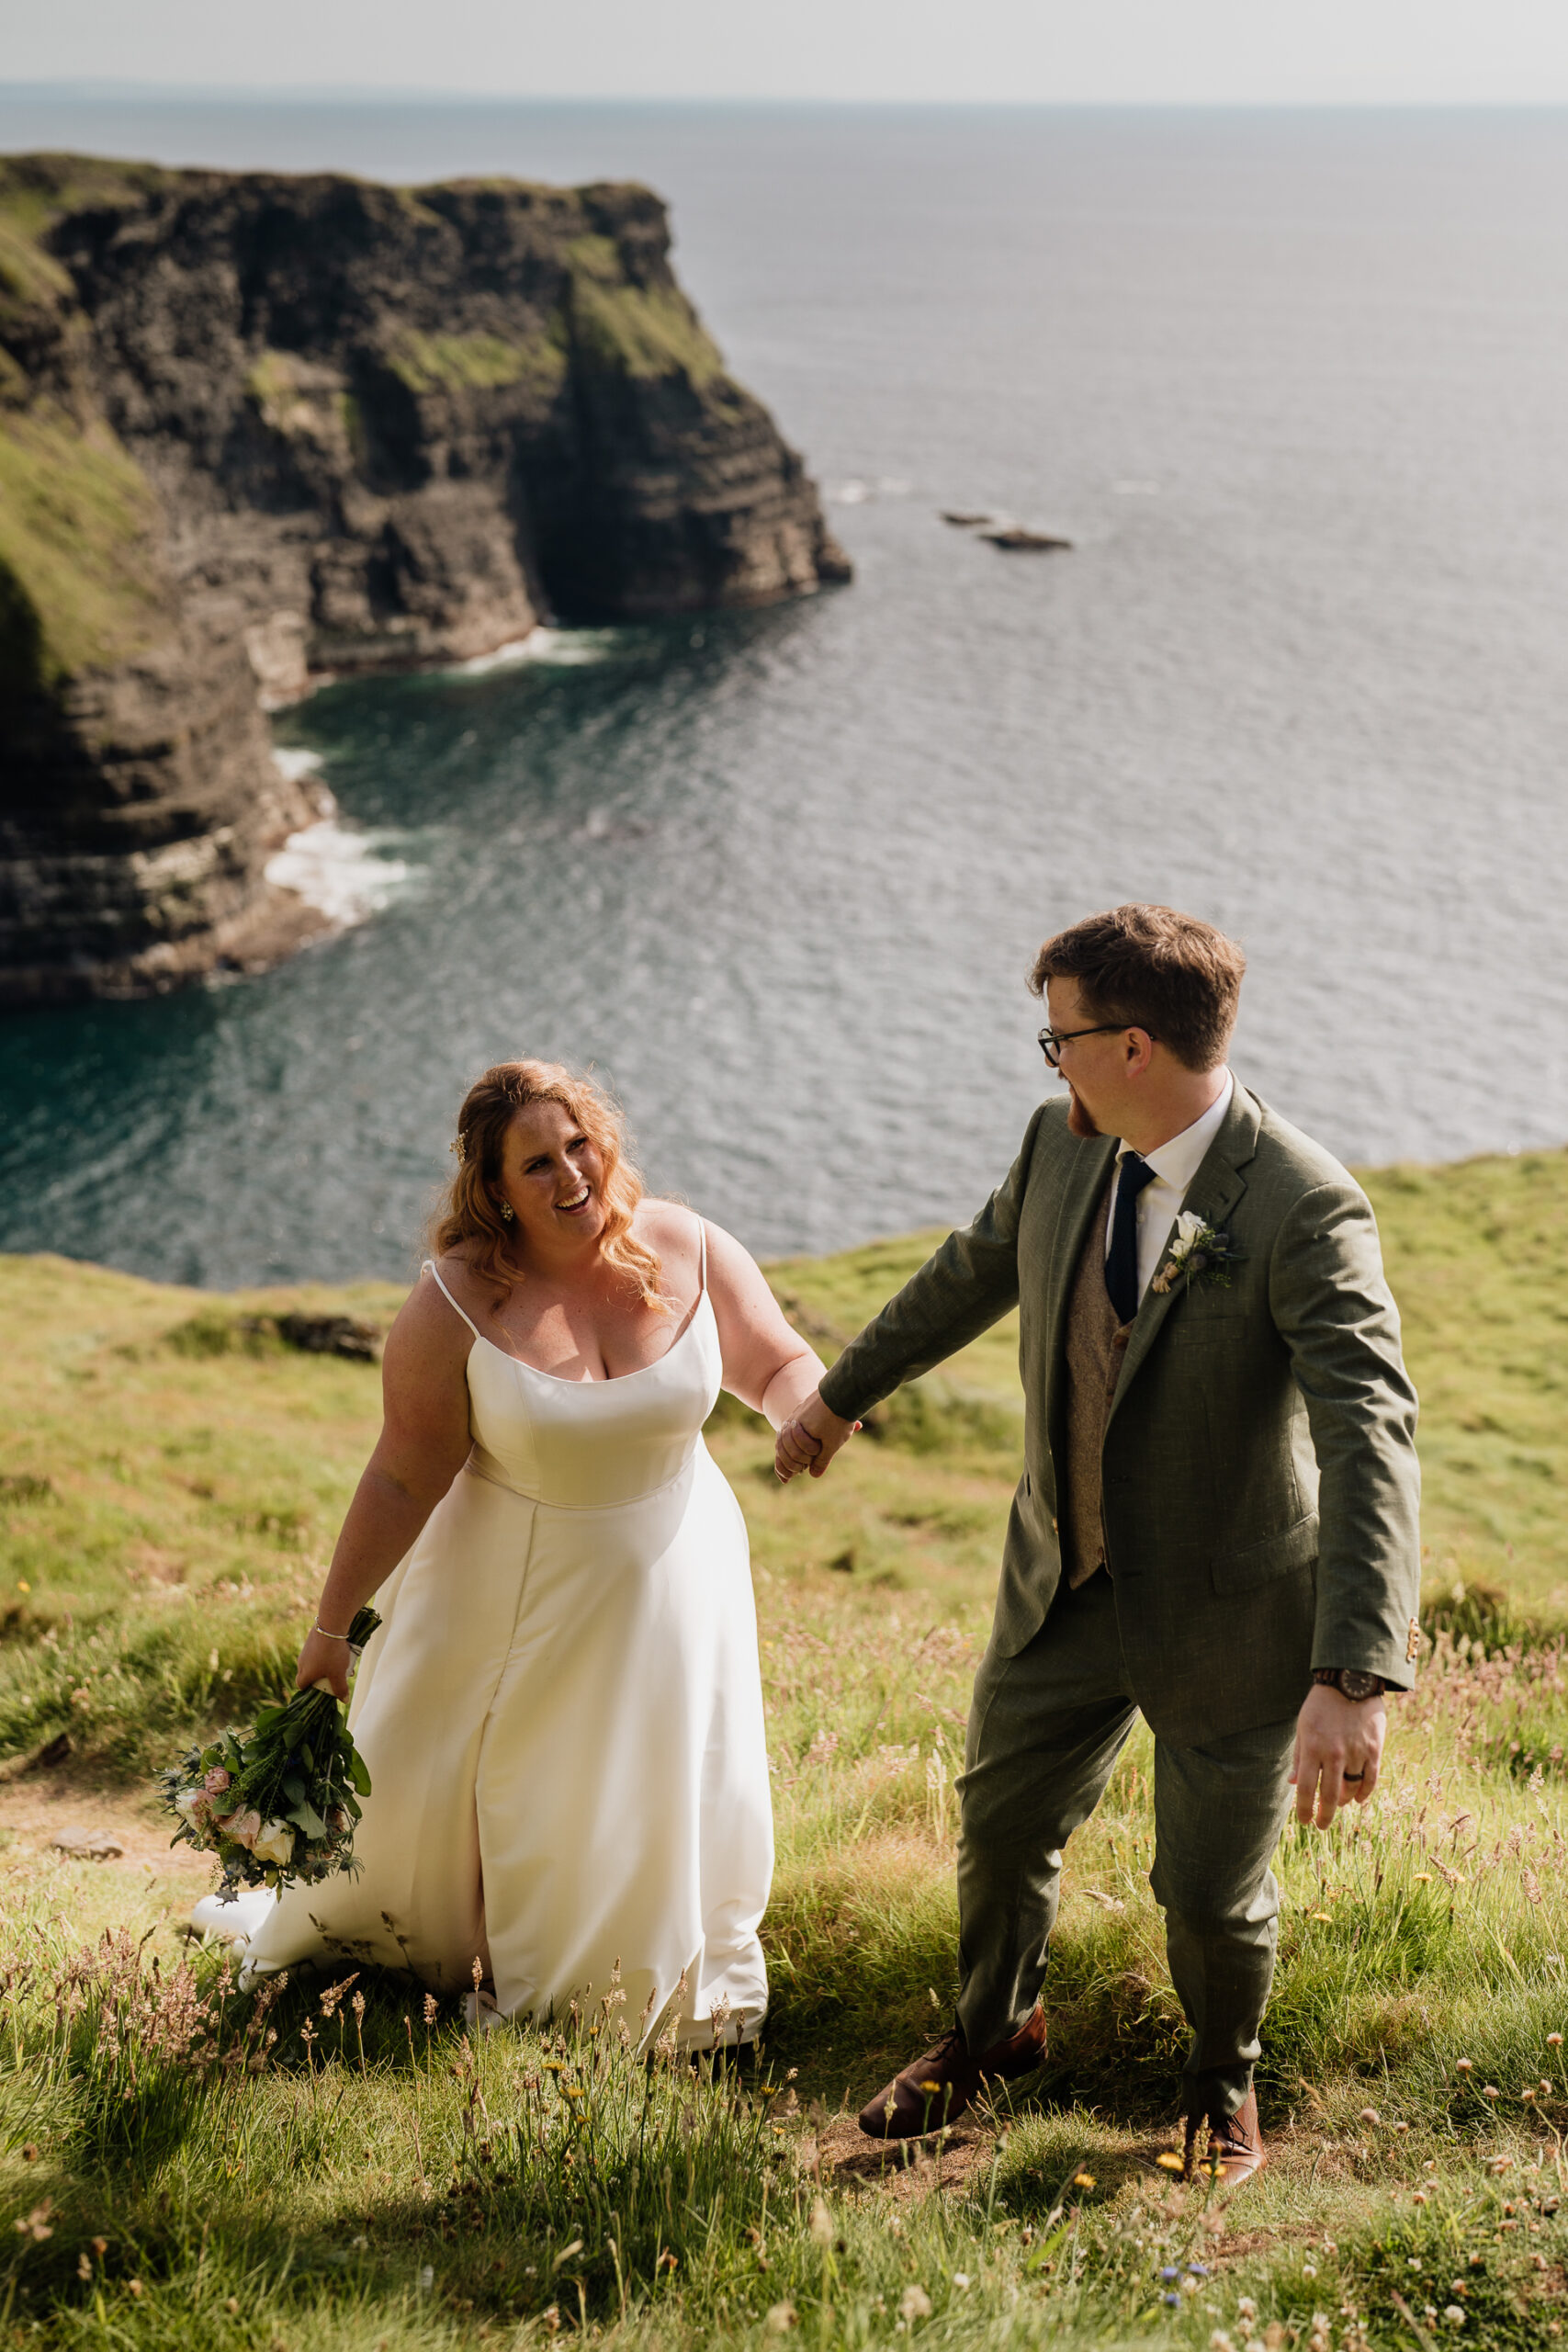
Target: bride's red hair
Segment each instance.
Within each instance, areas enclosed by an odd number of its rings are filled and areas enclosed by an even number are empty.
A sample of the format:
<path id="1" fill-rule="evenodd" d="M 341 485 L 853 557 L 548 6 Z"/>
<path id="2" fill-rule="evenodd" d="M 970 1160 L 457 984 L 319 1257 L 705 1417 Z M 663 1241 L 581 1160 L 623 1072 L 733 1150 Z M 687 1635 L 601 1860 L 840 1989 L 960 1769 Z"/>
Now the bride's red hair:
<path id="1" fill-rule="evenodd" d="M 429 1231 L 432 1255 L 460 1254 L 475 1272 L 507 1295 L 525 1276 L 507 1256 L 509 1234 L 491 1192 L 501 1174 L 505 1135 L 517 1114 L 535 1102 L 560 1103 L 599 1151 L 604 1171 L 602 1195 L 606 1218 L 599 1242 L 603 1257 L 626 1275 L 643 1304 L 666 1312 L 660 1258 L 631 1232 L 634 1213 L 644 1193 L 643 1178 L 629 1155 L 625 1118 L 612 1097 L 591 1079 L 553 1063 L 525 1058 L 492 1065 L 470 1086 L 459 1111 L 456 1143 L 458 1167 Z"/>

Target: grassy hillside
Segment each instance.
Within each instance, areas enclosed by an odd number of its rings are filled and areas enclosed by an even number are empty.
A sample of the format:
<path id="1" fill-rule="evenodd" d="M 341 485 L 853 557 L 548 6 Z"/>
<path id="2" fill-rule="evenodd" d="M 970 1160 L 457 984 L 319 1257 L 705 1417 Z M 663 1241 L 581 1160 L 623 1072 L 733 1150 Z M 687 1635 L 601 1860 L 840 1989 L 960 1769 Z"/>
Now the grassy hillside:
<path id="1" fill-rule="evenodd" d="M 738 2097 L 663 2064 L 647 2076 L 601 2038 L 572 2047 L 510 2030 L 472 2050 L 450 2007 L 431 2017 L 395 1982 L 286 1991 L 264 2016 L 200 1954 L 184 1976 L 176 1928 L 202 1876 L 166 1859 L 137 1781 L 193 1724 L 240 1717 L 287 1672 L 377 1416 L 375 1368 L 288 1351 L 266 1317 L 287 1304 L 388 1317 L 400 1294 L 384 1286 L 212 1298 L 55 1260 L 0 1260 L 0 2170 L 17 2225 L 0 2286 L 0 2341 L 279 2349 L 543 2342 L 573 2327 L 660 2343 L 755 2341 L 799 2330 L 826 2346 L 930 2335 L 946 2344 L 1384 2345 L 1558 2343 L 1564 2277 L 1555 2242 L 1567 2100 L 1567 1705 L 1556 1626 L 1568 1611 L 1562 1395 L 1568 1302 L 1568 1156 L 1539 1155 L 1371 1178 L 1423 1405 L 1432 1653 L 1417 1697 L 1400 1705 L 1385 1791 L 1327 1839 L 1286 1837 L 1280 1979 L 1259 2083 L 1277 2162 L 1225 2211 L 1159 2171 L 1181 2038 L 1145 1876 L 1153 1838 L 1147 1741 L 1134 1737 L 1098 1820 L 1075 1841 L 1051 1984 L 1052 2056 L 1010 2114 L 967 2121 L 913 2169 L 884 2172 L 852 2111 L 944 2015 L 953 1992 L 953 1776 L 1019 1450 L 1020 1411 L 1009 1325 L 895 1401 L 823 1483 L 777 1489 L 761 1426 L 727 1403 L 709 1436 L 747 1510 L 756 1564 L 781 1856 L 767 1933 L 774 1990 L 768 2084 Z M 929 1236 L 772 1270 L 791 1315 L 829 1353 L 919 1261 Z M 126 1854 L 101 1865 L 50 1853 L 61 1821 L 116 1826 Z"/>

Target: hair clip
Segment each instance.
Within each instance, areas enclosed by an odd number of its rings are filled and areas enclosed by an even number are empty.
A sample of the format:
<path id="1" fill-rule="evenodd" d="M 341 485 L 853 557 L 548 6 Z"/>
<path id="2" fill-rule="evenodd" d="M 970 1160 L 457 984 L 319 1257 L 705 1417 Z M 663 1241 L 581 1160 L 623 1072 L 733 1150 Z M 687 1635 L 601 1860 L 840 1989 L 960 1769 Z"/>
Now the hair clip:
<path id="1" fill-rule="evenodd" d="M 461 1165 L 467 1161 L 467 1143 L 464 1136 L 460 1130 L 449 1146 L 449 1149 Z"/>

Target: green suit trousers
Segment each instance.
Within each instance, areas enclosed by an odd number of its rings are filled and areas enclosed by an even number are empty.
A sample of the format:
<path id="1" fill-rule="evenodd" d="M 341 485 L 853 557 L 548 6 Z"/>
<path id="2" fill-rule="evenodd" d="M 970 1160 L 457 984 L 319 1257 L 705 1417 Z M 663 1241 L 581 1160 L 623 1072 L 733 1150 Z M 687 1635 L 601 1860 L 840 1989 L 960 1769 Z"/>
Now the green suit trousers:
<path id="1" fill-rule="evenodd" d="M 1062 1583 L 1040 1632 L 1012 1657 L 989 1648 L 976 1676 L 959 1790 L 960 2018 L 970 2050 L 984 2051 L 1017 2030 L 1041 1994 L 1060 1899 L 1064 1846 L 1097 1806 L 1137 1715 L 1120 1639 L 1112 1585 L 1103 1571 L 1075 1590 Z M 1149 1883 L 1166 1917 L 1168 1968 L 1192 2037 L 1182 2084 L 1183 2112 L 1219 2119 L 1236 2111 L 1248 2093 L 1273 1973 L 1280 1900 L 1270 1863 L 1289 1813 L 1296 1717 L 1184 1746 L 1156 1736 L 1155 1753 L 1156 1855 Z"/>

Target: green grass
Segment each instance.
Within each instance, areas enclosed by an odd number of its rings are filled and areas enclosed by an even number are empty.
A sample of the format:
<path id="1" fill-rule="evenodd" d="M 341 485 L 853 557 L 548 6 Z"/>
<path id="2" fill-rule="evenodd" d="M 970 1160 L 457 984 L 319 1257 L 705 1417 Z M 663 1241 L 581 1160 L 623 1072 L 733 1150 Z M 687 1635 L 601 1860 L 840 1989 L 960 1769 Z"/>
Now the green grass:
<path id="1" fill-rule="evenodd" d="M 75 304 L 70 278 L 39 241 L 51 223 L 79 203 L 124 201 L 163 179 L 156 167 L 105 164 L 76 157 L 0 158 L 0 693 L 47 693 L 81 672 L 114 666 L 152 643 L 167 627 L 154 547 L 155 506 L 151 487 L 107 424 L 39 391 L 6 343 L 7 333 L 52 311 L 68 339 Z"/>
<path id="2" fill-rule="evenodd" d="M 394 372 L 416 395 L 435 391 L 484 390 L 509 387 L 526 379 L 534 380 L 547 395 L 558 388 L 568 373 L 568 356 L 556 323 L 526 345 L 482 332 L 427 336 L 409 330 L 400 336 L 390 361 Z"/>
<path id="3" fill-rule="evenodd" d="M 152 544 L 155 505 L 144 478 L 106 424 L 85 425 L 52 401 L 40 399 L 28 407 L 0 411 L 0 601 L 7 618 L 0 638 L 0 685 L 15 692 L 47 689 L 85 670 L 112 666 L 154 640 L 165 625 Z"/>
<path id="4" fill-rule="evenodd" d="M 643 380 L 680 376 L 699 390 L 724 375 L 722 357 L 683 295 L 675 285 L 644 288 L 629 280 L 613 239 L 586 234 L 572 240 L 567 249 L 572 275 L 572 327 L 576 345 L 591 365 Z"/>
<path id="5" fill-rule="evenodd" d="M 615 2014 L 570 2041 L 510 2029 L 471 2047 L 456 2014 L 383 1977 L 333 1996 L 300 1979 L 264 2014 L 175 1936 L 201 1873 L 149 1842 L 135 1779 L 192 1729 L 246 1710 L 287 1668 L 377 1416 L 374 1368 L 291 1353 L 257 1317 L 291 1303 L 387 1318 L 399 1295 L 386 1286 L 215 1298 L 44 1258 L 0 1262 L 0 1759 L 69 1736 L 62 1779 L 23 1772 L 0 1792 L 0 2174 L 10 2198 L 0 2279 L 0 2342 L 365 2352 L 601 2333 L 632 2344 L 1015 2345 L 1394 2346 L 1450 2340 L 1544 2349 L 1562 2339 L 1562 2133 L 1568 2125 L 1568 1830 L 1557 1395 L 1568 1161 L 1540 1154 L 1371 1178 L 1425 1407 L 1432 1645 L 1416 1695 L 1398 1705 L 1384 1789 L 1326 1838 L 1286 1836 L 1280 1970 L 1258 2085 L 1276 2162 L 1232 2203 L 1217 2205 L 1159 2172 L 1182 2038 L 1146 1879 L 1153 1840 L 1147 1738 L 1134 1736 L 1098 1816 L 1074 1841 L 1050 1984 L 1051 2058 L 1010 2108 L 884 2177 L 852 2111 L 946 2014 L 954 1985 L 953 1775 L 1020 1442 L 1010 1321 L 896 1404 L 821 1483 L 776 1488 L 764 1431 L 733 1404 L 716 1414 L 709 1440 L 747 1508 L 758 1584 L 780 1856 L 766 1937 L 774 1989 L 765 2080 L 739 2092 L 663 2060 L 649 2075 L 622 2050 Z M 922 1236 L 772 1271 L 793 1317 L 830 1352 L 924 1253 Z M 65 1807 L 125 1823 L 129 1858 L 101 1865 L 50 1855 L 39 1824 Z"/>

